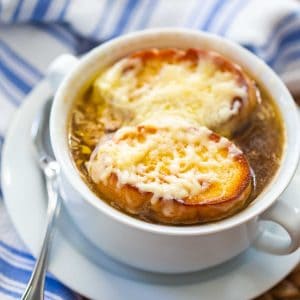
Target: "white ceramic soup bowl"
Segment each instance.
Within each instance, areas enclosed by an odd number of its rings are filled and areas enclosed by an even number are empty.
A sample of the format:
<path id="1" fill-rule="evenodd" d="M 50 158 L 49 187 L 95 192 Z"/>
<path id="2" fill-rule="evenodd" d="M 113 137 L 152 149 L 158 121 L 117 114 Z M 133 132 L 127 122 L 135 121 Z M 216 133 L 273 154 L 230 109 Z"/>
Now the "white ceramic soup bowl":
<path id="1" fill-rule="evenodd" d="M 50 122 L 51 139 L 55 155 L 62 168 L 61 192 L 64 199 L 66 208 L 82 233 L 95 245 L 112 257 L 126 264 L 149 271 L 176 273 L 200 270 L 223 262 L 237 255 L 252 245 L 264 251 L 276 254 L 287 254 L 296 250 L 300 243 L 300 215 L 298 210 L 277 199 L 292 179 L 299 157 L 299 123 L 297 110 L 289 92 L 275 73 L 261 60 L 235 43 L 217 36 L 197 31 L 172 29 L 157 29 L 133 33 L 113 40 L 97 47 L 80 59 L 64 57 L 55 62 L 50 69 L 50 80 L 55 85 L 62 79 L 55 95 Z M 136 50 L 153 47 L 199 48 L 217 51 L 242 66 L 269 91 L 281 111 L 286 131 L 286 143 L 281 165 L 273 180 L 264 190 L 247 208 L 231 217 L 221 221 L 208 224 L 182 227 L 161 225 L 148 223 L 124 214 L 97 197 L 82 180 L 72 160 L 67 141 L 67 127 L 69 112 L 76 95 L 93 75 L 122 57 Z M 286 239 L 273 234 L 262 226 L 261 220 L 268 220 L 280 224 L 287 232 Z"/>

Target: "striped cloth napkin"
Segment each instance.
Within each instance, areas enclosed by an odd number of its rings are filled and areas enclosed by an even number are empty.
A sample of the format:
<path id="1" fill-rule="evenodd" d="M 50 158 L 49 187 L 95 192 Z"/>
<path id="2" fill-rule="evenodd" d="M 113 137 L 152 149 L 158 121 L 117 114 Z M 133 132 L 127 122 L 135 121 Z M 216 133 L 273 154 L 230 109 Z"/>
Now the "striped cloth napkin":
<path id="1" fill-rule="evenodd" d="M 49 63 L 61 53 L 72 53 L 79 55 L 102 42 L 130 31 L 156 27 L 186 27 L 213 32 L 237 41 L 262 58 L 282 77 L 293 91 L 299 92 L 297 83 L 300 77 L 297 71 L 300 65 L 300 8 L 297 1 L 287 0 L 181 0 L 45 0 L 0 0 L 0 151 L 5 138 L 5 134 L 14 113 L 30 91 L 42 78 Z M 1 198 L 0 203 L 0 299 L 19 299 L 29 278 L 34 263 L 34 259 L 20 240 L 11 223 Z M 46 299 L 81 299 L 78 295 L 64 286 L 49 274 L 46 283 Z"/>

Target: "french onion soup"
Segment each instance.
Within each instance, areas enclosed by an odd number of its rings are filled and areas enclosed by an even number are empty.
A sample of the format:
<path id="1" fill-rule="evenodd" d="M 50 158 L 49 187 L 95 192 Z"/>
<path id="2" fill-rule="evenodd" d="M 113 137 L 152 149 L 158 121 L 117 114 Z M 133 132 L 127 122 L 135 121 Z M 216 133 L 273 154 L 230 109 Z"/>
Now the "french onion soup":
<path id="1" fill-rule="evenodd" d="M 126 213 L 146 221 L 173 225 L 196 224 L 214 221 L 227 217 L 246 207 L 264 188 L 270 181 L 279 167 L 284 145 L 284 128 L 278 109 L 268 93 L 238 65 L 215 52 L 198 49 L 146 49 L 132 54 L 119 60 L 99 73 L 84 89 L 75 101 L 70 113 L 69 130 L 69 147 L 75 163 L 83 179 L 94 193 L 114 207 Z"/>

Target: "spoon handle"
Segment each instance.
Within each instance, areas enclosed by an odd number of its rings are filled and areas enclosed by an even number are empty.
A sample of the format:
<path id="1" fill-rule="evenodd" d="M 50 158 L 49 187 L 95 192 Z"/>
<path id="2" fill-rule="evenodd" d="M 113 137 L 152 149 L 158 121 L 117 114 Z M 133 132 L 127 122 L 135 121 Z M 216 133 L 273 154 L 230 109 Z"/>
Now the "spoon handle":
<path id="1" fill-rule="evenodd" d="M 46 182 L 46 186 L 48 198 L 47 219 L 46 230 L 43 242 L 42 247 L 39 254 L 32 274 L 26 289 L 22 297 L 22 300 L 39 300 L 44 299 L 44 287 L 46 270 L 47 268 L 48 254 L 53 235 L 54 230 L 53 230 L 55 219 L 58 214 L 60 207 L 60 202 L 58 198 L 58 181 L 59 167 L 56 161 L 45 162 L 42 167 Z"/>

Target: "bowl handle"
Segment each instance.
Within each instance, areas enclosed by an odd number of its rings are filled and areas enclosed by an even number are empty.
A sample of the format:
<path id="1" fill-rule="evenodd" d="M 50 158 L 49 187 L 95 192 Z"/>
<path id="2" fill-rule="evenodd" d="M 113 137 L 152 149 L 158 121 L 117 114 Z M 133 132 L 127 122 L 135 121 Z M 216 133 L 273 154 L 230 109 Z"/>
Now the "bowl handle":
<path id="1" fill-rule="evenodd" d="M 79 59 L 74 56 L 70 54 L 62 54 L 52 61 L 49 66 L 47 70 L 47 74 L 46 76 L 50 84 L 53 91 L 55 92 L 66 75 L 71 72 L 72 69 L 78 64 L 79 60 Z"/>
<path id="2" fill-rule="evenodd" d="M 256 249 L 273 254 L 282 255 L 289 254 L 297 250 L 300 246 L 300 210 L 297 208 L 291 206 L 282 201 L 278 201 L 268 209 L 260 216 L 259 225 L 259 233 L 257 238 L 253 244 Z M 261 221 L 269 221 L 277 223 L 285 229 L 289 236 L 289 238 L 272 232 L 269 228 L 268 230 Z"/>

